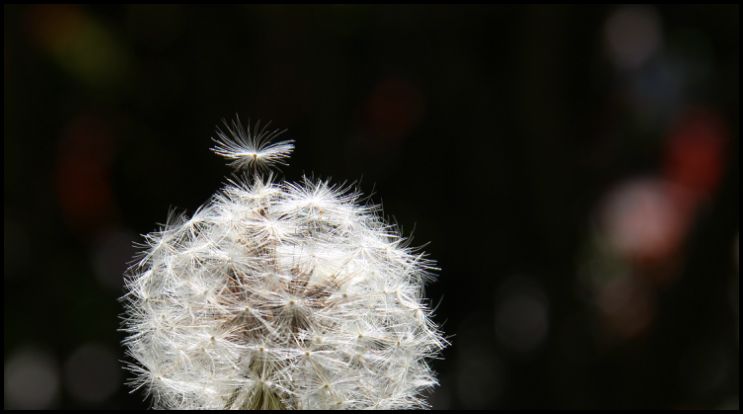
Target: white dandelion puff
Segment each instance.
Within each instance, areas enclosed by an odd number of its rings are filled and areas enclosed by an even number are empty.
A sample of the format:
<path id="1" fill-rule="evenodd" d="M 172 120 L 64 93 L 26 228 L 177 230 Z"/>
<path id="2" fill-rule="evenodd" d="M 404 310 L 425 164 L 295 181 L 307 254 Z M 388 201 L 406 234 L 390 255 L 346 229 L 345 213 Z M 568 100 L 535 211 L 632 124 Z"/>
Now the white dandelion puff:
<path id="1" fill-rule="evenodd" d="M 294 147 L 292 139 L 273 143 L 270 142 L 287 130 L 269 130 L 270 122 L 262 126 L 259 120 L 253 127 L 250 123 L 244 128 L 238 116 L 230 125 L 225 119 L 224 124 L 226 131 L 217 129 L 217 138 L 212 138 L 216 144 L 211 150 L 217 154 L 232 161 L 230 165 L 236 168 L 243 168 L 264 169 L 274 164 L 286 165 L 285 159 L 288 159 Z"/>
<path id="2" fill-rule="evenodd" d="M 191 216 L 171 214 L 161 229 L 145 236 L 141 251 L 126 276 L 125 312 L 122 330 L 126 332 L 127 366 L 133 376 L 129 386 L 146 394 L 155 408 L 204 409 L 387 409 L 428 407 L 422 392 L 438 384 L 427 360 L 437 357 L 447 343 L 431 317 L 433 312 L 423 294 L 423 286 L 437 268 L 418 250 L 410 247 L 397 228 L 382 220 L 380 206 L 370 205 L 352 187 L 331 185 L 328 181 L 305 178 L 298 183 L 279 182 L 259 169 L 284 160 L 293 146 L 288 142 L 269 144 L 279 134 L 256 127 L 245 129 L 235 120 L 228 136 L 222 133 L 216 152 L 252 173 L 232 180 Z"/>

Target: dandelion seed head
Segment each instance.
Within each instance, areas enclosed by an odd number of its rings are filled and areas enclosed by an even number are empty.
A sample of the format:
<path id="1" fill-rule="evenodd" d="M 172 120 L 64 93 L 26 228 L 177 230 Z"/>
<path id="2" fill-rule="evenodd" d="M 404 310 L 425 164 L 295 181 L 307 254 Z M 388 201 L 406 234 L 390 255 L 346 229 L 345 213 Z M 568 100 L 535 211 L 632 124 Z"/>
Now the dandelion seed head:
<path id="1" fill-rule="evenodd" d="M 379 206 L 369 204 L 355 188 L 306 177 L 297 183 L 276 180 L 271 174 L 261 174 L 263 168 L 286 160 L 293 146 L 289 141 L 270 143 L 278 134 L 257 126 L 245 128 L 236 120 L 227 134 L 221 133 L 215 152 L 252 173 L 230 181 L 191 216 L 172 214 L 159 230 L 144 236 L 142 250 L 127 273 L 123 327 L 133 390 L 143 390 L 156 408 L 205 409 L 294 409 L 423 408 L 428 406 L 420 393 L 438 384 L 428 362 L 448 344 L 431 318 L 432 311 L 423 295 L 423 284 L 438 269 L 423 253 L 409 246 L 396 228 L 384 221 Z"/>

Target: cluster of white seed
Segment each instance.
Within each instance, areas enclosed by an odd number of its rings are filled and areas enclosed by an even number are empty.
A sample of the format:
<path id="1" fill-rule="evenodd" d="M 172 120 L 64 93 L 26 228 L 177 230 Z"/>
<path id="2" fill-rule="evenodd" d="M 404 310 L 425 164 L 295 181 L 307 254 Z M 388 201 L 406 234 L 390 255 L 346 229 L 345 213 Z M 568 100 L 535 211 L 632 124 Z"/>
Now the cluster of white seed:
<path id="1" fill-rule="evenodd" d="M 270 145 L 266 137 L 273 138 L 277 131 L 243 129 L 239 121 L 220 134 L 214 151 L 251 172 L 230 182 L 191 217 L 171 216 L 160 231 L 146 235 L 143 251 L 126 276 L 124 327 L 134 390 L 144 388 L 156 408 L 203 409 L 291 409 L 426 408 L 421 392 L 436 385 L 436 379 L 426 360 L 437 356 L 447 342 L 430 318 L 431 312 L 423 296 L 423 286 L 434 268 L 422 253 L 408 247 L 396 228 L 384 222 L 377 207 L 362 203 L 359 193 L 321 181 L 305 178 L 301 183 L 275 182 L 271 175 L 260 174 L 260 167 L 285 159 L 293 147 L 290 140 Z"/>

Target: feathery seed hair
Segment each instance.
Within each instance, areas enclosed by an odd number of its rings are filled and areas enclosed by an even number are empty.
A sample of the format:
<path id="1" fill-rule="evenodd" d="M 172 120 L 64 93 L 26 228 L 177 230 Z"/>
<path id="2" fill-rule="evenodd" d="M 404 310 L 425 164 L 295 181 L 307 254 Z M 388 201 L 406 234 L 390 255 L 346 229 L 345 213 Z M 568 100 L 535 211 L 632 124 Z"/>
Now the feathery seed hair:
<path id="1" fill-rule="evenodd" d="M 143 389 L 156 408 L 201 409 L 391 409 L 428 407 L 420 393 L 438 383 L 426 360 L 437 357 L 447 343 L 431 318 L 431 312 L 422 289 L 436 267 L 422 252 L 410 247 L 396 228 L 383 221 L 379 207 L 361 202 L 361 195 L 352 189 L 305 177 L 300 183 L 276 181 L 272 174 L 262 174 L 273 164 L 283 164 L 293 149 L 292 141 L 270 142 L 284 131 L 267 131 L 268 125 L 243 128 L 238 118 L 224 131 L 218 130 L 213 151 L 247 172 L 231 180 L 192 216 L 170 214 L 162 229 L 144 236 L 141 252 L 126 275 L 125 311 L 123 325 L 133 391 Z"/>
<path id="2" fill-rule="evenodd" d="M 229 165 L 240 168 L 266 169 L 272 164 L 281 164 L 286 165 L 285 161 L 293 150 L 293 140 L 271 143 L 272 140 L 287 130 L 268 130 L 270 122 L 261 127 L 260 120 L 252 128 L 249 122 L 246 129 L 237 116 L 231 125 L 224 121 L 227 132 L 217 129 L 217 138 L 213 140 L 217 145 L 211 150 L 221 156 L 233 160 Z"/>

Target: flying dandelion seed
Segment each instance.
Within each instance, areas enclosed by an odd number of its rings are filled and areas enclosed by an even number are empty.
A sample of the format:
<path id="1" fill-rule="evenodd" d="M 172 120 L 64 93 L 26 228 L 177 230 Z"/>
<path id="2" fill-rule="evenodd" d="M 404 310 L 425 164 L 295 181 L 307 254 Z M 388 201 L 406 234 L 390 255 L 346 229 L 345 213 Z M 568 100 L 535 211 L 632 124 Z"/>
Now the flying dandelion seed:
<path id="1" fill-rule="evenodd" d="M 293 141 L 289 140 L 274 143 L 270 142 L 287 130 L 268 130 L 270 122 L 261 127 L 259 120 L 253 128 L 249 125 L 244 128 L 238 117 L 230 124 L 224 121 L 227 131 L 217 130 L 218 138 L 212 140 L 217 144 L 211 151 L 233 161 L 229 164 L 237 168 L 267 169 L 272 164 L 278 163 L 285 165 L 285 161 L 293 150 Z"/>
<path id="2" fill-rule="evenodd" d="M 263 174 L 271 165 L 284 164 L 293 148 L 292 141 L 270 142 L 282 133 L 257 125 L 244 128 L 237 119 L 224 131 L 218 131 L 214 151 L 248 172 L 230 182 L 191 216 L 171 214 L 160 230 L 146 235 L 141 253 L 126 275 L 125 313 L 123 327 L 133 390 L 144 390 L 156 408 L 203 409 L 291 409 L 426 408 L 427 403 L 420 394 L 438 383 L 427 359 L 437 357 L 447 343 L 431 318 L 431 312 L 422 289 L 437 268 L 421 251 L 410 247 L 397 228 L 384 222 L 379 206 L 362 203 L 362 196 L 351 188 L 305 177 L 300 183 L 277 182 L 272 174 Z"/>

